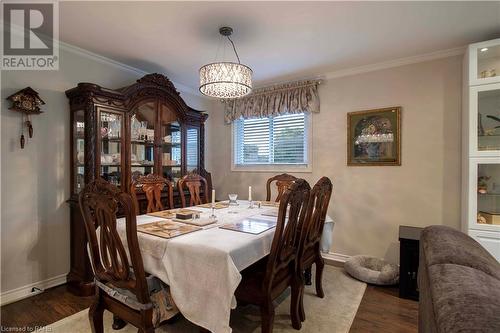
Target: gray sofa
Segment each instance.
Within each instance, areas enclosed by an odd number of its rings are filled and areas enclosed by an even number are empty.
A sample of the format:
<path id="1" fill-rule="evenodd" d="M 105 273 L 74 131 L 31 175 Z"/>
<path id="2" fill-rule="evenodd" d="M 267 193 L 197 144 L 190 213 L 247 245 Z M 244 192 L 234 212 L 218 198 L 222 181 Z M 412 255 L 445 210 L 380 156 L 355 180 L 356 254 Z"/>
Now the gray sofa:
<path id="1" fill-rule="evenodd" d="M 500 333 L 500 263 L 493 257 L 477 242 L 463 233 L 451 228 L 443 226 L 430 226 L 423 230 L 420 238 L 419 277 L 419 332 L 424 333 L 490 332 L 495 333 Z"/>

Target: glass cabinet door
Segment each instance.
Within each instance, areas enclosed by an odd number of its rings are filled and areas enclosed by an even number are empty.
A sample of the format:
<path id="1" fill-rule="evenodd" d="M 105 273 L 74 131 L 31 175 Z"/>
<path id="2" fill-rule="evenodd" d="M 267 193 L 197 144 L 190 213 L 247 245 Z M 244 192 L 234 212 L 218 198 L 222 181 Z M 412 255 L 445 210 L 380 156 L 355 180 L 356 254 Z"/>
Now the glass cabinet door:
<path id="1" fill-rule="evenodd" d="M 471 211 L 475 215 L 470 217 L 471 228 L 477 228 L 477 225 L 482 225 L 481 229 L 496 230 L 500 230 L 500 157 L 496 160 L 486 158 L 480 159 L 473 159 L 470 166 L 471 170 L 471 183 L 473 183 L 472 189 L 477 189 L 471 195 Z"/>
<path id="2" fill-rule="evenodd" d="M 469 73 L 471 86 L 472 85 L 490 84 L 491 83 L 500 82 L 500 39 L 487 41 L 470 45 L 469 50 L 470 71 Z"/>
<path id="3" fill-rule="evenodd" d="M 100 176 L 112 184 L 120 187 L 122 180 L 122 141 L 123 121 L 123 117 L 121 113 L 109 110 L 101 109 L 99 113 L 99 133 L 100 141 Z"/>
<path id="4" fill-rule="evenodd" d="M 472 155 L 483 156 L 500 156 L 500 84 L 495 84 L 472 87 L 470 99 L 471 107 L 471 118 L 472 129 L 476 129 L 473 134 L 471 151 Z"/>
<path id="5" fill-rule="evenodd" d="M 148 102 L 142 104 L 137 107 L 131 118 L 130 124 L 131 136 L 131 150 L 130 154 L 131 164 L 131 180 L 134 181 L 139 176 L 146 175 L 154 172 L 155 131 L 156 111 L 156 102 Z"/>
<path id="6" fill-rule="evenodd" d="M 74 163 L 73 178 L 73 189 L 75 193 L 79 193 L 83 189 L 84 185 L 84 143 L 85 145 L 84 136 L 84 131 L 85 127 L 84 118 L 84 110 L 78 110 L 73 113 L 73 152 L 74 156 L 73 159 Z"/>
<path id="7" fill-rule="evenodd" d="M 187 172 L 191 172 L 199 168 L 199 151 L 200 143 L 199 141 L 200 137 L 199 133 L 200 131 L 198 127 L 188 127 L 186 133 L 186 167 Z"/>
<path id="8" fill-rule="evenodd" d="M 160 143 L 161 149 L 160 153 L 161 165 L 161 175 L 165 178 L 170 180 L 176 182 L 182 177 L 182 150 L 181 126 L 177 119 L 177 115 L 175 111 L 171 110 L 168 106 L 161 104 L 159 109 L 160 115 Z"/>

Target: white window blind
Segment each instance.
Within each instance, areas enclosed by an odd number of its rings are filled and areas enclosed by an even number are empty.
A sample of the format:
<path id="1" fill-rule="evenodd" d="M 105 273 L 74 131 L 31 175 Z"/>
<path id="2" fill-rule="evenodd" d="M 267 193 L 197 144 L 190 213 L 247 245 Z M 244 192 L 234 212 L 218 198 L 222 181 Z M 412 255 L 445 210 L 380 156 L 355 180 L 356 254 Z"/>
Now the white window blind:
<path id="1" fill-rule="evenodd" d="M 186 145 L 186 149 L 187 167 L 188 171 L 195 170 L 198 166 L 198 129 L 192 128 L 187 129 Z"/>
<path id="2" fill-rule="evenodd" d="M 267 118 L 251 119 L 239 119 L 234 122 L 234 165 L 263 165 L 267 164 L 304 165 L 308 164 L 307 157 L 307 138 L 306 115 L 302 113 L 300 114 L 290 114 Z"/>

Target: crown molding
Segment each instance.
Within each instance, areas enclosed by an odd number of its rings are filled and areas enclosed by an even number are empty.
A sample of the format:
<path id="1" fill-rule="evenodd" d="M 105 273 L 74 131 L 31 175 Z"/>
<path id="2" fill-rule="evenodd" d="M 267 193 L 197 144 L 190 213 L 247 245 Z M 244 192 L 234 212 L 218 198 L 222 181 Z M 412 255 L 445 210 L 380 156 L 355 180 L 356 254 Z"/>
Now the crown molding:
<path id="1" fill-rule="evenodd" d="M 439 59 L 465 54 L 466 46 L 461 47 L 437 51 L 425 54 L 401 58 L 384 62 L 377 63 L 334 71 L 328 72 L 322 76 L 326 79 L 331 79 L 354 75 L 401 66 L 418 63 Z"/>
<path id="2" fill-rule="evenodd" d="M 141 69 L 137 68 L 112 59 L 79 47 L 59 40 L 59 48 L 66 51 L 82 56 L 104 64 L 112 66 L 116 68 L 136 74 L 140 76 L 143 76 L 151 73 Z M 198 92 L 197 90 L 187 86 L 174 81 L 172 81 L 177 90 L 180 92 L 186 93 L 198 96 Z"/>

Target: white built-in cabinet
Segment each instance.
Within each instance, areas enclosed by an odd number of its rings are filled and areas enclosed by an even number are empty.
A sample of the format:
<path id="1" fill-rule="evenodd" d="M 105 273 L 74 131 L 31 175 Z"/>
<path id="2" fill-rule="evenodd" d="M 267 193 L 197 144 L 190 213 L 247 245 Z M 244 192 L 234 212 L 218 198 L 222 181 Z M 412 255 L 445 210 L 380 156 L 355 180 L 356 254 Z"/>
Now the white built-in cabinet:
<path id="1" fill-rule="evenodd" d="M 462 166 L 463 174 L 463 230 L 476 240 L 493 255 L 500 262 L 500 118 L 500 39 L 488 41 L 469 45 L 464 59 L 463 144 L 464 157 Z"/>

